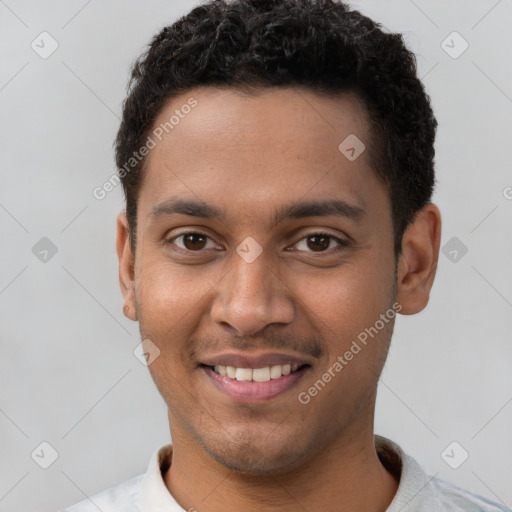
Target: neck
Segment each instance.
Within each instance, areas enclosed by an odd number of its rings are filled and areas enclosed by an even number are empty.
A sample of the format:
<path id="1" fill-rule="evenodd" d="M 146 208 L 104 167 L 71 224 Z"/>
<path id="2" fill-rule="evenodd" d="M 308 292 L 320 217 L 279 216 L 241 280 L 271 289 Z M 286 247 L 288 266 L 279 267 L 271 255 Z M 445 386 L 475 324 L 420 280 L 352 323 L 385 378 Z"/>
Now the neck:
<path id="1" fill-rule="evenodd" d="M 218 512 L 229 512 L 243 510 L 258 510 L 290 512 L 301 508 L 305 510 L 321 510 L 327 512 L 352 512 L 356 510 L 383 512 L 387 509 L 397 490 L 398 482 L 384 467 L 377 455 L 374 442 L 373 419 L 368 428 L 355 432 L 356 428 L 344 431 L 342 436 L 312 459 L 280 473 L 269 475 L 238 473 L 229 469 L 212 459 L 194 440 L 192 444 L 183 432 L 173 430 L 173 454 L 172 463 L 164 478 L 167 487 L 176 500 L 187 510 Z"/>

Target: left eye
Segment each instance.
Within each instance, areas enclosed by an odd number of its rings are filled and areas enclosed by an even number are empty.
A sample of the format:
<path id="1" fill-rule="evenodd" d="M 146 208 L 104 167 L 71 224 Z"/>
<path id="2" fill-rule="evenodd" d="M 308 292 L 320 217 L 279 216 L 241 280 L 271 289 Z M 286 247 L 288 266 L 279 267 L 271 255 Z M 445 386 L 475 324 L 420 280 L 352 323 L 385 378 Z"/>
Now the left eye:
<path id="1" fill-rule="evenodd" d="M 295 245 L 300 246 L 301 244 L 311 250 L 306 252 L 326 252 L 327 249 L 331 248 L 331 242 L 334 241 L 338 245 L 337 250 L 341 247 L 345 247 L 349 244 L 344 240 L 329 234 L 323 233 L 315 233 L 307 236 L 302 239 Z M 298 250 L 304 250 L 303 248 Z"/>

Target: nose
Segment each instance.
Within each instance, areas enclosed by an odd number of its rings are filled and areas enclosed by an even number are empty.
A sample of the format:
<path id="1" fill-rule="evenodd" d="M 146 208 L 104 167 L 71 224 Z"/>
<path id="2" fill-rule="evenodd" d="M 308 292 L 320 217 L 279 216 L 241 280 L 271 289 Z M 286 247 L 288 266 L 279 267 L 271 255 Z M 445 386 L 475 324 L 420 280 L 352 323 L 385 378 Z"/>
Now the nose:
<path id="1" fill-rule="evenodd" d="M 268 259 L 263 252 L 257 259 L 249 263 L 243 259 L 237 254 L 233 254 L 232 268 L 219 283 L 217 289 L 217 294 L 212 305 L 211 314 L 212 319 L 219 324 L 228 325 L 237 331 L 237 335 L 246 336 L 254 335 L 270 324 L 290 324 L 294 315 L 294 307 L 291 298 L 291 292 L 277 272 L 271 268 Z"/>

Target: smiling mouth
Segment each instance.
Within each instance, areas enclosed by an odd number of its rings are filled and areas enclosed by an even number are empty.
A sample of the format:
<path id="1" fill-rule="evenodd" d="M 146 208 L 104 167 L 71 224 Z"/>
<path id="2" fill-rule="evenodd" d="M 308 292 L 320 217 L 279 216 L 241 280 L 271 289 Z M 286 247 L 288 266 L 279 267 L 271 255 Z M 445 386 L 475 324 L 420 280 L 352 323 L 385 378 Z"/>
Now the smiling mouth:
<path id="1" fill-rule="evenodd" d="M 267 382 L 279 379 L 284 376 L 288 376 L 311 365 L 306 364 L 300 365 L 296 364 L 278 364 L 259 368 L 242 368 L 231 366 L 218 365 L 212 366 L 203 365 L 222 377 L 226 377 L 234 381 L 255 382 Z"/>

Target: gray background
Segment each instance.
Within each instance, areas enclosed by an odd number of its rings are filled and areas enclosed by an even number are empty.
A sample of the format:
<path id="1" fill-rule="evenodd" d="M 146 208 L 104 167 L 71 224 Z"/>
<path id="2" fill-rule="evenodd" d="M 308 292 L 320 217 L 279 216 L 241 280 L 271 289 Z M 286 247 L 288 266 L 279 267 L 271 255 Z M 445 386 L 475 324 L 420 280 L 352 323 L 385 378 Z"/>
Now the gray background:
<path id="1" fill-rule="evenodd" d="M 130 65 L 156 31 L 193 7 L 196 1 L 70 1 L 0 0 L 0 167 L 1 171 L 0 212 L 2 247 L 0 254 L 0 511 L 53 511 L 145 471 L 151 452 L 169 440 L 166 409 L 145 367 L 132 354 L 139 341 L 137 325 L 123 318 L 114 246 L 115 216 L 124 206 L 120 186 L 99 202 L 91 193 L 115 172 L 112 150 Z M 401 32 L 418 57 L 419 74 L 423 77 L 439 122 L 436 157 L 438 184 L 435 199 L 443 214 L 442 246 L 457 236 L 441 257 L 429 308 L 417 315 L 398 319 L 389 358 L 382 377 L 376 413 L 376 432 L 397 441 L 432 474 L 512 506 L 511 468 L 512 444 L 512 343 L 512 229 L 512 176 L 510 159 L 512 110 L 512 1 L 361 0 L 351 3 L 392 30 Z M 456 59 L 447 54 L 441 43 L 455 30 L 470 44 L 468 49 Z M 44 60 L 30 46 L 46 30 L 60 45 L 53 54 Z M 33 247 L 45 236 L 59 249 L 55 255 L 39 253 Z M 38 465 L 50 462 L 51 452 L 39 443 L 50 442 L 59 456 L 46 471 Z M 463 40 L 451 37 L 444 44 L 452 53 L 461 51 Z M 440 455 L 452 441 L 459 443 L 447 458 Z M 464 448 L 470 456 L 458 469 L 450 468 L 461 460 Z M 462 257 L 461 243 L 469 250 Z"/>

